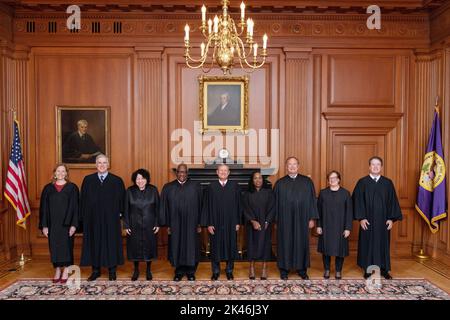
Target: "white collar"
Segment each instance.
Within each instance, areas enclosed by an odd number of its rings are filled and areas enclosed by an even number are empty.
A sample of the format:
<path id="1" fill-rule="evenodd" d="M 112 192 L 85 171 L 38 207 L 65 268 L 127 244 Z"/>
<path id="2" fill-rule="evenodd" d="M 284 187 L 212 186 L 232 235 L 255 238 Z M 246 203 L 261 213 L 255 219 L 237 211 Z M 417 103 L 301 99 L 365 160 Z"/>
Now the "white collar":
<path id="1" fill-rule="evenodd" d="M 294 175 L 292 174 L 293 175 L 289 174 L 288 175 L 289 177 L 293 179 L 295 179 L 298 175 L 298 173 Z"/>
<path id="2" fill-rule="evenodd" d="M 221 181 L 219 178 L 219 183 L 224 186 L 225 184 L 226 186 L 226 184 L 228 180 L 228 179 L 224 181 Z"/>
<path id="3" fill-rule="evenodd" d="M 381 175 L 375 176 L 371 174 L 368 175 L 373 179 L 377 181 L 380 179 Z"/>
<path id="4" fill-rule="evenodd" d="M 107 177 L 108 173 L 108 171 L 104 172 L 106 173 L 101 173 L 97 172 L 98 174 L 99 179 L 102 175 L 104 179 Z"/>
<path id="5" fill-rule="evenodd" d="M 177 179 L 177 180 L 180 185 L 184 185 L 187 181 L 186 179 L 184 182 L 181 182 L 181 181 Z"/>

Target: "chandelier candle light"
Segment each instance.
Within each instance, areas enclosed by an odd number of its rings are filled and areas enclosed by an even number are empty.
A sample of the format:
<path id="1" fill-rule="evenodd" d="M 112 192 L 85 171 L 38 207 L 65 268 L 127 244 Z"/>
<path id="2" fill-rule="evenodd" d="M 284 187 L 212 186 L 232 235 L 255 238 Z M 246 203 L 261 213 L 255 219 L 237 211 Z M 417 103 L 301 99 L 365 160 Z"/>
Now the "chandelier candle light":
<path id="1" fill-rule="evenodd" d="M 229 0 L 222 0 L 223 11 L 221 16 L 215 15 L 213 19 L 206 20 L 206 14 L 207 10 L 204 4 L 201 9 L 202 21 L 200 30 L 206 40 L 200 44 L 200 59 L 193 58 L 190 54 L 191 47 L 189 38 L 190 28 L 187 23 L 185 27 L 185 36 L 184 40 L 185 48 L 185 56 L 187 67 L 195 69 L 202 68 L 203 72 L 208 73 L 213 67 L 216 62 L 225 75 L 230 73 L 236 57 L 242 69 L 249 73 L 263 66 L 266 60 L 267 54 L 267 45 L 268 37 L 265 33 L 263 37 L 262 51 L 253 39 L 254 25 L 254 21 L 249 17 L 245 23 L 245 5 L 243 1 L 240 6 L 240 22 L 236 25 L 234 21 L 228 13 Z M 208 54 L 211 50 L 212 56 L 208 59 Z M 245 40 L 240 39 L 245 33 Z M 205 64 L 210 66 L 205 69 Z"/>

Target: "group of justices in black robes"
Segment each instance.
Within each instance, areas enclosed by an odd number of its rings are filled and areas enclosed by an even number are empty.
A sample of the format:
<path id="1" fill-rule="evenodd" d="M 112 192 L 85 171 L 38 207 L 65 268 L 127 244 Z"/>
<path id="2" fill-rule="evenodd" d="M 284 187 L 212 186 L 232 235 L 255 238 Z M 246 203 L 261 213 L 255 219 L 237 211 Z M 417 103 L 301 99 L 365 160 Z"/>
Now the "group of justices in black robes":
<path id="1" fill-rule="evenodd" d="M 340 186 L 341 177 L 339 172 L 331 171 L 327 177 L 329 187 L 320 191 L 318 203 L 319 218 L 317 232 L 319 234 L 318 251 L 323 254 L 324 278 L 330 278 L 330 264 L 331 256 L 335 256 L 335 278 L 340 280 L 344 258 L 348 254 L 348 238 L 352 229 L 352 220 L 358 220 L 360 225 L 358 242 L 357 263 L 363 270 L 363 278 L 369 278 L 376 267 L 380 269 L 382 276 L 386 279 L 392 279 L 390 273 L 390 232 L 394 222 L 402 219 L 402 214 L 394 186 L 391 180 L 381 175 L 383 160 L 376 156 L 369 159 L 369 174 L 358 181 L 351 196 L 349 192 Z"/>
<path id="2" fill-rule="evenodd" d="M 177 179 L 165 185 L 160 198 L 157 188 L 150 184 L 150 173 L 144 169 L 139 169 L 132 174 L 133 185 L 126 190 L 122 179 L 108 171 L 109 165 L 109 158 L 102 154 L 96 157 L 96 173 L 86 176 L 83 181 L 80 196 L 76 185 L 68 181 L 68 169 L 64 164 L 55 167 L 53 181 L 44 187 L 41 197 L 39 226 L 44 235 L 48 237 L 51 260 L 55 268 L 54 282 L 66 282 L 68 277 L 68 266 L 73 265 L 73 235 L 78 228 L 84 233 L 80 266 L 92 266 L 92 272 L 87 281 L 93 281 L 101 276 L 101 268 L 108 268 L 110 281 L 116 280 L 116 268 L 124 263 L 122 243 L 122 220 L 126 237 L 127 259 L 134 262 L 134 270 L 131 280 L 137 280 L 139 276 L 139 262 L 146 262 L 146 280 L 152 280 L 151 261 L 157 258 L 157 234 L 161 226 L 167 226 L 170 231 L 169 243 L 171 249 L 169 253 L 170 261 L 175 268 L 175 280 L 180 280 L 186 274 L 189 280 L 196 280 L 194 276 L 199 259 L 199 248 L 198 237 L 202 200 L 201 190 L 198 184 L 187 179 L 187 165 L 180 165 L 177 170 Z"/>
<path id="3" fill-rule="evenodd" d="M 174 280 L 179 281 L 186 275 L 189 280 L 195 280 L 195 273 L 199 260 L 199 233 L 204 226 L 208 230 L 211 249 L 212 281 L 220 277 L 220 261 L 226 261 L 225 271 L 228 280 L 233 279 L 234 262 L 237 257 L 237 233 L 241 224 L 246 224 L 248 257 L 250 261 L 249 278 L 255 279 L 254 261 L 263 261 L 262 279 L 267 279 L 267 267 L 265 262 L 271 258 L 271 231 L 273 223 L 277 223 L 277 262 L 281 279 L 287 279 L 290 271 L 295 270 L 302 279 L 308 279 L 307 269 L 310 265 L 309 230 L 313 228 L 317 219 L 319 239 L 318 251 L 322 253 L 325 272 L 324 277 L 329 279 L 331 255 L 336 257 L 336 278 L 341 278 L 343 258 L 348 255 L 348 237 L 351 231 L 351 220 L 356 219 L 360 221 L 358 252 L 358 265 L 364 269 L 364 277 L 370 277 L 367 267 L 378 266 L 385 278 L 390 279 L 390 258 L 389 237 L 393 222 L 403 218 L 392 181 L 381 175 L 382 159 L 376 156 L 369 160 L 369 175 L 359 180 L 351 198 L 350 193 L 339 185 L 341 175 L 333 170 L 328 176 L 329 187 L 321 191 L 317 201 L 313 183 L 311 179 L 298 173 L 299 165 L 297 158 L 291 157 L 286 160 L 287 175 L 277 181 L 273 191 L 265 186 L 261 173 L 254 173 L 249 183 L 249 190 L 244 193 L 235 181 L 229 180 L 230 170 L 227 165 L 219 165 L 217 169 L 218 179 L 211 182 L 203 193 L 198 183 L 188 179 L 188 167 L 183 164 L 178 166 L 175 180 L 164 185 L 160 199 L 157 188 L 151 184 L 148 170 L 140 169 L 132 174 L 133 185 L 126 191 L 122 179 L 108 171 L 109 161 L 105 154 L 96 157 L 97 172 L 84 178 L 79 199 L 76 185 L 68 181 L 68 171 L 65 165 L 56 166 L 53 182 L 44 187 L 41 198 L 40 217 L 40 227 L 44 235 L 48 237 L 51 260 L 55 268 L 54 282 L 67 282 L 68 274 L 66 267 L 62 273 L 61 268 L 73 264 L 73 236 L 77 228 L 82 228 L 83 234 L 81 265 L 93 267 L 88 280 L 96 280 L 101 274 L 101 268 L 108 268 L 110 280 L 116 280 L 116 267 L 123 264 L 121 218 L 127 237 L 127 258 L 135 263 L 132 281 L 139 278 L 139 261 L 147 262 L 147 279 L 152 280 L 151 261 L 157 257 L 157 234 L 160 226 L 167 226 L 169 237 L 169 260 L 175 269 Z"/>

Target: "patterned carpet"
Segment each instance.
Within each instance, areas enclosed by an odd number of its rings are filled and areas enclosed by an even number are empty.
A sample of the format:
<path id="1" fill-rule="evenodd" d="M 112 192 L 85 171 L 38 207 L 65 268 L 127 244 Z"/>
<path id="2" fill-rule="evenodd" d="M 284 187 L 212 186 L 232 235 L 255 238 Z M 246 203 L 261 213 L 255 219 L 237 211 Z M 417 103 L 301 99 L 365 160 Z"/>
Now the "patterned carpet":
<path id="1" fill-rule="evenodd" d="M 420 279 L 397 279 L 389 281 L 381 281 L 381 287 L 375 288 L 367 288 L 365 280 L 311 280 L 307 281 L 297 280 L 269 280 L 263 281 L 259 280 L 211 281 L 180 282 L 166 281 L 137 281 L 119 280 L 115 282 L 104 281 L 88 282 L 82 281 L 79 289 L 59 284 L 54 284 L 50 281 L 34 279 L 27 279 L 17 281 L 0 292 L 0 300 L 108 300 L 112 299 L 117 300 L 227 300 L 356 300 L 450 300 L 450 295 L 426 280 Z"/>

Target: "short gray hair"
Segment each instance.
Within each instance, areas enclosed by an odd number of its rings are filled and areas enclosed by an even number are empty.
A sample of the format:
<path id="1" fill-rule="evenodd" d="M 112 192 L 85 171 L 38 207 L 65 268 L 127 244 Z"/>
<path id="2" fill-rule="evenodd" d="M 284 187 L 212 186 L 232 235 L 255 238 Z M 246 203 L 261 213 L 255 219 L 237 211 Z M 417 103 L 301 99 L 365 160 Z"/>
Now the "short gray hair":
<path id="1" fill-rule="evenodd" d="M 88 125 L 88 124 L 87 120 L 82 119 L 78 121 L 77 122 L 77 126 L 80 126 L 81 124 Z"/>
<path id="2" fill-rule="evenodd" d="M 105 158 L 109 164 L 109 158 L 104 154 L 100 154 L 96 156 L 96 164 L 97 162 L 100 158 Z"/>

